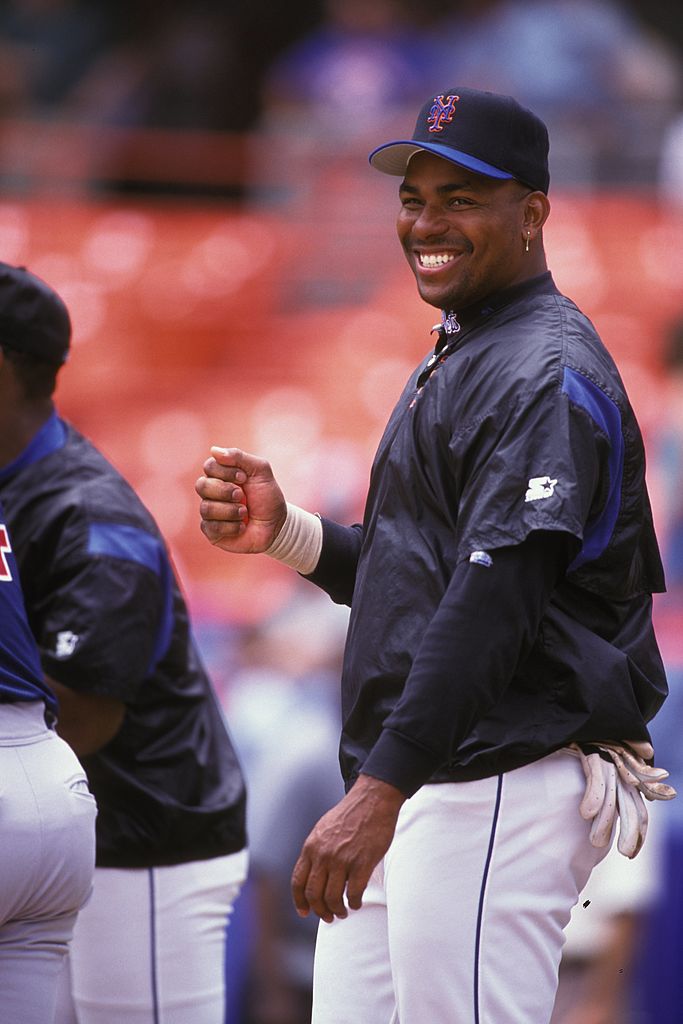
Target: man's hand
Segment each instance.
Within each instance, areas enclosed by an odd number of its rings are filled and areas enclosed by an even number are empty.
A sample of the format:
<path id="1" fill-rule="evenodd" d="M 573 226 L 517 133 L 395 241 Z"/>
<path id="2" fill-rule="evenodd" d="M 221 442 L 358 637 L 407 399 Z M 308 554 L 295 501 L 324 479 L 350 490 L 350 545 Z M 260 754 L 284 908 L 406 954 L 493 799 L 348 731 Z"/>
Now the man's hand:
<path id="1" fill-rule="evenodd" d="M 287 515 L 285 499 L 267 461 L 239 450 L 211 447 L 211 457 L 204 463 L 204 475 L 197 480 L 195 488 L 202 500 L 200 507 L 201 530 L 213 545 L 234 553 L 258 553 L 266 550 L 281 530 Z"/>
<path id="2" fill-rule="evenodd" d="M 400 808 L 407 797 L 392 785 L 362 774 L 347 795 L 318 822 L 308 837 L 293 871 L 292 892 L 297 912 L 304 917 L 312 910 L 323 920 L 329 923 L 334 917 L 345 918 L 348 912 L 344 900 L 344 892 L 350 909 L 360 909 L 363 894 L 373 870 L 389 848 L 393 837 Z"/>

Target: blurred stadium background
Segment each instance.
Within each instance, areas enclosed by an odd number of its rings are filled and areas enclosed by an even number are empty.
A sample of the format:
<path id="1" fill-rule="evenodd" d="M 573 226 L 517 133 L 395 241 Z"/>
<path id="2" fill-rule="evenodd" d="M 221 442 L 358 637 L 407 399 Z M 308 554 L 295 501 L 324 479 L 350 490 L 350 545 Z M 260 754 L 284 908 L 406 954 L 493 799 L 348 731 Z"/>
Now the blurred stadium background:
<path id="1" fill-rule="evenodd" d="M 661 726 L 661 761 L 680 773 L 682 758 L 672 722 L 680 721 L 683 650 L 683 15 L 679 0 L 455 0 L 297 0 L 254 3 L 165 0 L 5 0 L 0 3 L 0 259 L 29 266 L 61 292 L 72 311 L 75 347 L 57 392 L 61 412 L 99 445 L 138 490 L 165 532 L 194 614 L 196 631 L 246 760 L 257 759 L 259 718 L 240 684 L 259 665 L 258 699 L 273 696 L 273 670 L 281 683 L 334 669 L 342 631 L 314 604 L 301 617 L 302 591 L 295 575 L 261 559 L 230 558 L 212 550 L 200 535 L 193 483 L 211 444 L 236 445 L 269 456 L 290 500 L 352 522 L 359 515 L 372 454 L 387 415 L 411 368 L 428 349 L 434 313 L 420 303 L 394 238 L 395 182 L 368 169 L 367 152 L 379 141 L 411 131 L 416 110 L 429 92 L 460 83 L 512 93 L 544 116 L 551 130 L 552 214 L 547 231 L 548 259 L 558 285 L 590 315 L 621 368 L 645 433 L 651 491 L 671 589 L 656 605 L 660 636 L 674 691 L 667 725 Z M 681 988 L 666 992 L 652 965 L 620 1024 L 683 1021 Z M 677 944 L 683 931 L 679 855 L 658 875 L 680 906 L 656 924 Z M 249 1024 L 272 1024 L 266 1010 L 244 1009 Z M 653 899 L 642 935 L 660 913 Z M 289 620 L 293 628 L 285 643 L 278 632 Z M 258 805 L 258 770 L 253 767 L 253 796 Z M 310 648 L 323 634 L 326 650 Z"/>

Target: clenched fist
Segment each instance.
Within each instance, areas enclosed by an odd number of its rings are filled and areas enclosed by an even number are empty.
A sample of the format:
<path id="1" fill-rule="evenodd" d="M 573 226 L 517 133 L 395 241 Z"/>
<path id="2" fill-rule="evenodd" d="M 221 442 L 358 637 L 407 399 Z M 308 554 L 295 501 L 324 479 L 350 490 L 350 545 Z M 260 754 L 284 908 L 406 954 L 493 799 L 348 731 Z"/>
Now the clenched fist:
<path id="1" fill-rule="evenodd" d="M 195 488 L 202 500 L 200 506 L 201 530 L 212 544 L 226 551 L 237 553 L 263 553 L 278 535 L 286 519 L 287 511 L 284 496 L 274 477 L 269 463 L 265 460 L 240 450 L 211 447 L 211 457 L 204 463 L 204 475 L 197 480 Z"/>

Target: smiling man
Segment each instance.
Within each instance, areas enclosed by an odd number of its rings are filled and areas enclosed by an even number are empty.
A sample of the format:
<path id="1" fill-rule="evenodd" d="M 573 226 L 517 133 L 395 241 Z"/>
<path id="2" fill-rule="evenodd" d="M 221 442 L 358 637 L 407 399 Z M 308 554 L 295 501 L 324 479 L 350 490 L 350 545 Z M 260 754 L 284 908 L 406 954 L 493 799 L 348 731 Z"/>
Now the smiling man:
<path id="1" fill-rule="evenodd" d="M 557 290 L 545 263 L 542 230 L 549 213 L 548 137 L 542 121 L 511 98 L 462 88 L 431 97 L 420 111 L 413 137 L 381 145 L 369 158 L 378 170 L 401 177 L 398 235 L 424 301 L 442 310 L 435 349 L 414 372 L 393 412 L 375 457 L 363 523 L 344 527 L 286 503 L 266 461 L 236 449 L 214 448 L 198 482 L 203 532 L 214 545 L 233 552 L 265 552 L 298 570 L 352 610 L 342 680 L 343 724 L 340 761 L 348 793 L 313 829 L 293 870 L 293 896 L 299 912 L 320 915 L 314 990 L 314 1024 L 543 1024 L 551 1018 L 565 924 L 578 894 L 610 844 L 619 818 L 619 849 L 632 858 L 643 843 L 647 816 L 642 797 L 667 799 L 673 794 L 653 767 L 647 724 L 666 696 L 666 682 L 651 622 L 651 594 L 665 585 L 646 490 L 642 438 L 616 367 L 587 318 Z"/>

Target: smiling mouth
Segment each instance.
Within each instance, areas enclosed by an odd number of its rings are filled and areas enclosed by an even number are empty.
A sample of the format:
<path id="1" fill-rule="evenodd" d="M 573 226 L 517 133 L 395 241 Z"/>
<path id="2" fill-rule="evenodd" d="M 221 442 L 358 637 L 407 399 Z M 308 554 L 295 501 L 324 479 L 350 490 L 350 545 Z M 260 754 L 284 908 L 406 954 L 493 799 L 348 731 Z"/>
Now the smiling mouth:
<path id="1" fill-rule="evenodd" d="M 455 254 L 443 253 L 436 254 L 418 253 L 417 255 L 420 266 L 426 269 L 430 269 L 442 267 L 454 261 L 456 258 Z"/>

